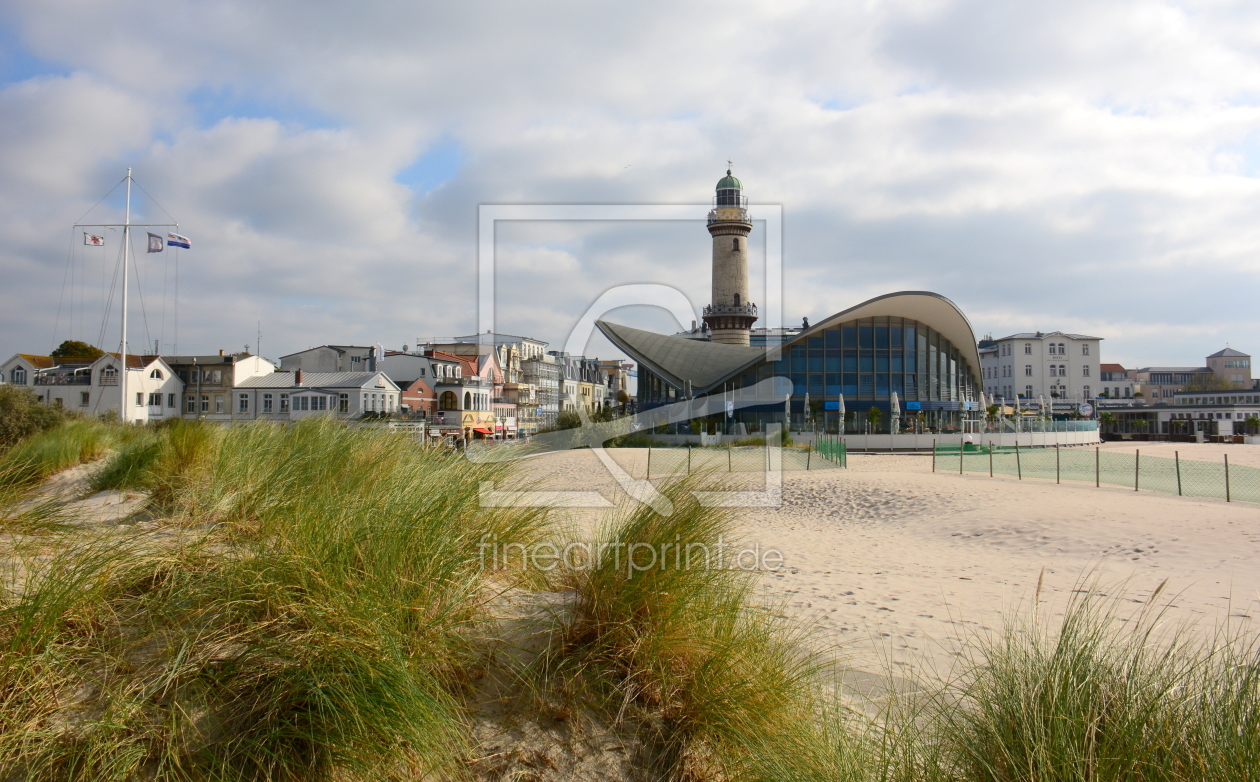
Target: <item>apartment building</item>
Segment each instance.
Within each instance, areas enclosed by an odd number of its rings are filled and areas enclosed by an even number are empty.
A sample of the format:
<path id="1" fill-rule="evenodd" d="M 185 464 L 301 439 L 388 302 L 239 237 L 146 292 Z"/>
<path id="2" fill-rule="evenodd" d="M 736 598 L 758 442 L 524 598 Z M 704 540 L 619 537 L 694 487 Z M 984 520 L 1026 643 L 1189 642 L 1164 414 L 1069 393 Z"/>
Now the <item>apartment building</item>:
<path id="1" fill-rule="evenodd" d="M 8 383 L 28 388 L 47 404 L 92 415 L 119 412 L 122 386 L 121 379 L 122 363 L 119 353 L 107 353 L 98 357 L 54 357 L 31 354 L 17 354 L 0 366 L 0 372 Z M 126 420 L 136 422 L 160 421 L 178 416 L 183 383 L 169 364 L 161 356 L 128 354 L 126 364 Z"/>
<path id="2" fill-rule="evenodd" d="M 1018 333 L 997 339 L 987 337 L 978 343 L 983 387 L 989 397 L 1011 400 L 1021 397 L 1028 399 L 1040 397 L 1078 399 L 1090 399 L 1102 388 L 1099 358 L 1101 337 L 1055 331 L 1044 331 Z"/>

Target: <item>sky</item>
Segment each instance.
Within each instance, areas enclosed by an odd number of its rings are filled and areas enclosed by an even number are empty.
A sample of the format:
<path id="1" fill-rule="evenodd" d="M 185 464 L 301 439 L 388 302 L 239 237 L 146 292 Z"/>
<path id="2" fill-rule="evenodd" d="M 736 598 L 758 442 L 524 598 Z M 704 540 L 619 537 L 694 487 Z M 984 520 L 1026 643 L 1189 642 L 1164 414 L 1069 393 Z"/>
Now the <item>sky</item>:
<path id="1" fill-rule="evenodd" d="M 1260 355 L 1260 4 L 1253 1 L 1067 0 L 873 0 L 830 3 L 442 3 L 184 0 L 0 0 L 0 353 L 46 352 L 67 337 L 118 348 L 120 231 L 101 227 L 105 247 L 85 247 L 76 221 L 122 222 L 124 171 L 134 168 L 133 220 L 151 224 L 177 221 L 192 250 L 148 254 L 139 230 L 129 306 L 130 344 L 185 354 L 258 349 L 271 359 L 318 344 L 382 344 L 389 348 L 476 331 L 479 204 L 707 204 L 730 159 L 752 202 L 782 208 L 784 321 L 817 320 L 876 295 L 897 290 L 934 290 L 959 304 L 978 336 L 1057 329 L 1103 337 L 1102 360 L 1131 366 L 1195 364 L 1226 345 Z M 563 344 L 580 316 L 609 288 L 634 282 L 674 285 L 698 308 L 709 302 L 711 250 L 703 222 L 515 221 L 496 225 L 495 328 Z M 662 310 L 639 307 L 612 311 L 608 319 L 660 330 L 677 326 Z M 766 235 L 759 221 L 751 238 L 754 291 L 762 289 Z M 596 336 L 587 355 L 615 356 L 616 349 Z"/>

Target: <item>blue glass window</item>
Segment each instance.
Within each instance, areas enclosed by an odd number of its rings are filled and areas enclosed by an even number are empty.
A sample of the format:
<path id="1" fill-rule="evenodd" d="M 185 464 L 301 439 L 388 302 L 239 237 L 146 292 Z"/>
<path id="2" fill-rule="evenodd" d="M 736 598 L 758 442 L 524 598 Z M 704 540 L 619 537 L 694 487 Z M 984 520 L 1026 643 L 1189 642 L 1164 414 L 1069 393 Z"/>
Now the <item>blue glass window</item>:
<path id="1" fill-rule="evenodd" d="M 876 384 L 876 395 L 881 396 L 887 396 L 889 392 L 889 375 L 884 373 L 875 374 Z"/>
<path id="2" fill-rule="evenodd" d="M 908 326 L 904 328 L 905 342 L 905 346 L 910 349 L 914 349 L 916 344 L 916 329 L 912 326 Z"/>
<path id="3" fill-rule="evenodd" d="M 843 338 L 843 346 L 849 348 L 857 348 L 857 328 L 852 326 L 846 326 L 842 328 Z"/>
<path id="4" fill-rule="evenodd" d="M 859 326 L 860 342 L 860 347 L 865 348 L 873 348 L 873 336 L 874 328 L 871 326 Z"/>
<path id="5" fill-rule="evenodd" d="M 823 372 L 823 357 L 821 351 L 811 351 L 808 363 L 808 371 L 813 372 Z"/>
<path id="6" fill-rule="evenodd" d="M 815 397 L 820 397 L 823 393 L 823 379 L 822 375 L 816 374 L 811 374 L 809 377 L 808 389 L 809 393 Z"/>
<path id="7" fill-rule="evenodd" d="M 906 382 L 907 396 L 911 396 L 918 397 L 918 392 L 916 382 L 916 375 L 912 374 L 906 374 Z"/>
<path id="8" fill-rule="evenodd" d="M 897 393 L 899 396 L 904 395 L 903 376 L 900 374 L 893 374 L 891 377 L 891 391 Z"/>
<path id="9" fill-rule="evenodd" d="M 829 396 L 834 396 L 842 393 L 839 374 L 828 373 L 825 377 L 826 384 L 825 393 Z"/>
<path id="10" fill-rule="evenodd" d="M 859 381 L 860 389 L 860 393 L 869 395 L 874 393 L 874 376 L 869 374 L 860 375 Z"/>
<path id="11" fill-rule="evenodd" d="M 903 335 L 904 333 L 902 329 L 898 327 L 892 327 L 890 330 L 891 344 L 894 349 L 902 347 L 903 343 Z"/>
<path id="12" fill-rule="evenodd" d="M 875 347 L 878 349 L 887 349 L 889 342 L 889 330 L 887 326 L 877 326 L 875 329 Z"/>
<path id="13" fill-rule="evenodd" d="M 847 374 L 855 374 L 858 370 L 858 360 L 856 355 L 850 354 L 846 354 L 843 358 L 843 371 Z"/>
<path id="14" fill-rule="evenodd" d="M 889 357 L 886 355 L 876 355 L 876 371 L 882 373 L 887 373 L 889 370 Z"/>
<path id="15" fill-rule="evenodd" d="M 857 396 L 857 385 L 854 381 L 854 376 L 846 376 L 846 382 L 841 386 L 843 395 L 849 397 Z"/>
<path id="16" fill-rule="evenodd" d="M 806 393 L 806 376 L 803 374 L 792 374 L 793 388 L 793 394 L 799 396 Z"/>
<path id="17" fill-rule="evenodd" d="M 865 373 L 874 371 L 874 359 L 873 355 L 862 355 L 860 358 L 860 370 Z"/>
<path id="18" fill-rule="evenodd" d="M 915 353 L 910 352 L 906 354 L 905 361 L 906 359 L 906 373 L 912 373 L 917 372 L 917 361 Z"/>
<path id="19" fill-rule="evenodd" d="M 824 332 L 825 348 L 839 348 L 841 345 L 841 332 L 837 329 L 830 329 Z"/>
<path id="20" fill-rule="evenodd" d="M 774 374 L 779 375 L 786 375 L 790 373 L 790 363 L 788 357 L 782 357 L 774 362 L 773 365 Z"/>
<path id="21" fill-rule="evenodd" d="M 893 354 L 891 357 L 891 372 L 899 374 L 903 372 L 903 357 L 899 354 Z"/>
<path id="22" fill-rule="evenodd" d="M 841 371 L 841 356 L 837 353 L 828 353 L 825 357 L 825 371 L 830 372 L 837 372 Z"/>
<path id="23" fill-rule="evenodd" d="M 820 349 L 824 347 L 824 341 L 822 335 L 816 335 L 808 337 L 808 347 L 811 349 Z"/>

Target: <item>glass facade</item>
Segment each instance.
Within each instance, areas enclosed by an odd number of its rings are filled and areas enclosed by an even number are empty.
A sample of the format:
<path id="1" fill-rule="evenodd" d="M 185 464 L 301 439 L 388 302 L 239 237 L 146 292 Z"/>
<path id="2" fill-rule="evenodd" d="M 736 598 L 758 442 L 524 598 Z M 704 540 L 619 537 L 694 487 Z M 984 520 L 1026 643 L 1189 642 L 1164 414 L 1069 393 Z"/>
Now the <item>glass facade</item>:
<path id="1" fill-rule="evenodd" d="M 974 400 L 977 386 L 975 370 L 948 339 L 927 325 L 909 318 L 875 317 L 843 322 L 785 343 L 778 361 L 762 360 L 708 393 L 742 399 L 742 389 L 776 376 L 790 379 L 793 391 L 789 404 L 793 429 L 816 429 L 832 432 L 840 431 L 840 401 L 843 396 L 846 432 L 888 432 L 892 425 L 891 395 L 896 392 L 899 402 L 898 431 L 948 431 L 959 426 L 966 401 Z M 682 394 L 644 368 L 640 376 L 640 404 L 647 408 L 675 402 Z M 762 431 L 767 421 L 784 422 L 784 402 L 736 410 L 735 420 L 744 424 L 747 431 Z"/>

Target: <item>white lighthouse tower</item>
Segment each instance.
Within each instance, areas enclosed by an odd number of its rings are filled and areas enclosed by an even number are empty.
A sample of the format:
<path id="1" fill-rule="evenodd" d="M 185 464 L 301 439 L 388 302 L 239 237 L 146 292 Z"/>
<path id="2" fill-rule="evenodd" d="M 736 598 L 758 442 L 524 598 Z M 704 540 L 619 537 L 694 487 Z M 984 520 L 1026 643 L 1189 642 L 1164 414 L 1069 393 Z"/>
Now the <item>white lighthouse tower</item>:
<path id="1" fill-rule="evenodd" d="M 748 284 L 747 239 L 753 227 L 747 208 L 747 199 L 742 193 L 742 184 L 728 168 L 725 176 L 717 183 L 713 207 L 708 216 L 708 230 L 712 237 L 713 247 L 712 290 L 711 303 L 704 308 L 703 317 L 710 330 L 713 342 L 748 346 L 751 327 L 758 317 L 758 309 L 748 298 Z"/>

